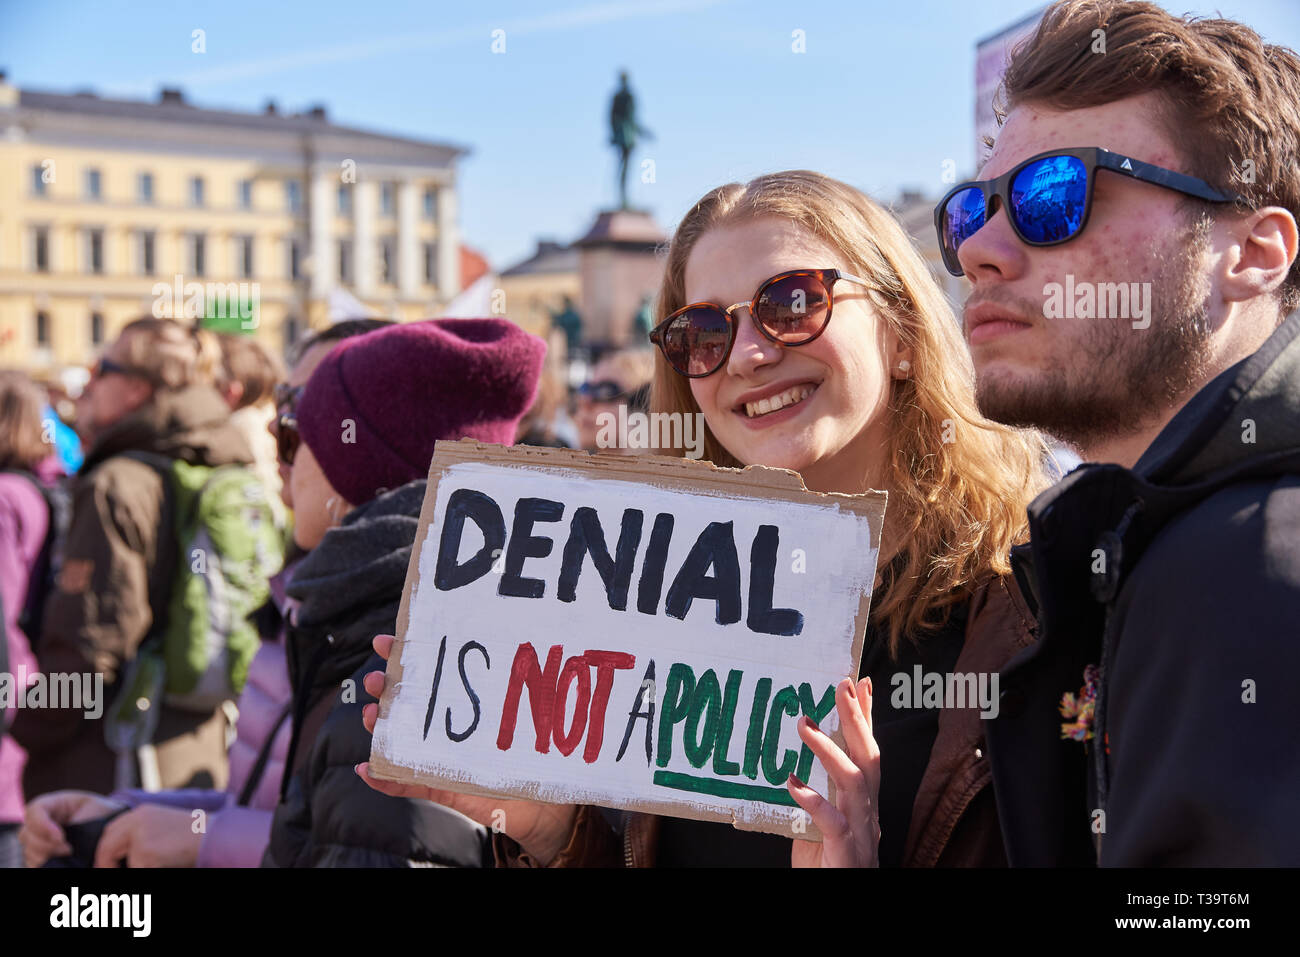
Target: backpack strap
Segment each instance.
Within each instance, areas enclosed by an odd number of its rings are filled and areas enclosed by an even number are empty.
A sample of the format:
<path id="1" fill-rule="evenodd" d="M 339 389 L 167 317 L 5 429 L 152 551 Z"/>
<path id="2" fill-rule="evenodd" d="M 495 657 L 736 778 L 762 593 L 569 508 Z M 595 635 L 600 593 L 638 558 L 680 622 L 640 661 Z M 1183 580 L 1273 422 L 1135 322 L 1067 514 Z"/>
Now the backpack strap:
<path id="1" fill-rule="evenodd" d="M 265 772 L 266 766 L 269 760 L 271 750 L 281 728 L 292 711 L 292 698 L 285 705 L 274 723 L 261 748 L 237 799 L 237 806 L 248 806 Z"/>
<path id="2" fill-rule="evenodd" d="M 175 580 L 175 569 L 173 563 L 161 559 L 164 551 L 158 546 L 155 551 L 155 567 L 148 569 L 149 601 L 151 616 L 150 630 L 141 643 L 141 647 L 150 642 L 161 646 L 162 635 L 165 630 L 172 586 Z M 124 457 L 147 465 L 159 474 L 163 489 L 163 504 L 160 510 L 160 523 L 157 540 L 160 546 L 164 541 L 175 544 L 177 537 L 175 529 L 177 498 L 171 473 L 172 460 L 161 454 L 138 450 L 119 453 Z"/>

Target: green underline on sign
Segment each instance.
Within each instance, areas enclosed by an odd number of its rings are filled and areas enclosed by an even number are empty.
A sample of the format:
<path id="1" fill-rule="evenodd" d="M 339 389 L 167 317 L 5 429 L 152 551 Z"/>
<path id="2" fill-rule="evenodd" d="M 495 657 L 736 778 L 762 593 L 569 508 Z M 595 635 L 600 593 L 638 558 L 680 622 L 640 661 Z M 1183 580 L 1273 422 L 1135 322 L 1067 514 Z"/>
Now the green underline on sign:
<path id="1" fill-rule="evenodd" d="M 674 789 L 723 797 L 789 806 L 798 806 L 786 788 L 781 788 L 746 784 L 709 778 L 697 777 L 681 773 L 660 770 L 655 772 L 653 782 L 658 785 Z"/>

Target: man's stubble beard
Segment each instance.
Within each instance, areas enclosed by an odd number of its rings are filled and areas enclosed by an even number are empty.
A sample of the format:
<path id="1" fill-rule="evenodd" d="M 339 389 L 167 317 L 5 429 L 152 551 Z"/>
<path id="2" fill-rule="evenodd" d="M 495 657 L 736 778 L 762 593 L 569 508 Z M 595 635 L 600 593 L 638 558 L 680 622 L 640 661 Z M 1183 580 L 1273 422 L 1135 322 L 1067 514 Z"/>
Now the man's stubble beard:
<path id="1" fill-rule="evenodd" d="M 1009 382 L 988 376 L 977 380 L 977 402 L 984 417 L 1015 427 L 1035 428 L 1077 449 L 1086 450 L 1102 442 L 1137 432 L 1191 396 L 1209 366 L 1208 278 L 1200 267 L 1213 223 L 1203 216 L 1189 226 L 1152 281 L 1149 328 L 1134 329 L 1130 320 L 1095 319 L 1080 339 L 1067 344 L 1073 355 L 1052 357 L 1050 367 L 1034 372 L 1032 378 Z"/>

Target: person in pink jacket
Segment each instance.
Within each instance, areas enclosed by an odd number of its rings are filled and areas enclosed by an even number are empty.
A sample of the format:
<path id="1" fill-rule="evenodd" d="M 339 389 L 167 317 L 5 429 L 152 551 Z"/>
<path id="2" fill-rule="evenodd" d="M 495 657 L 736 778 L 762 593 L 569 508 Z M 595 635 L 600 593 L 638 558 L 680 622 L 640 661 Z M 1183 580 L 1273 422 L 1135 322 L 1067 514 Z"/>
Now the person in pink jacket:
<path id="1" fill-rule="evenodd" d="M 40 867 L 51 857 L 69 854 L 62 826 L 117 815 L 105 827 L 96 850 L 95 866 L 112 866 L 124 859 L 130 867 L 258 867 L 269 839 L 273 811 L 277 804 L 291 731 L 288 717 L 291 694 L 283 637 L 284 623 L 292 609 L 284 591 L 301 553 L 271 580 L 272 600 L 258 624 L 264 640 L 250 667 L 248 680 L 239 700 L 236 737 L 229 754 L 230 777 L 225 790 L 185 789 L 156 792 L 137 790 L 118 791 L 106 797 L 82 791 L 56 791 L 29 803 L 20 835 L 27 867 Z M 389 324 L 382 320 L 357 320 L 334 325 L 305 342 L 292 369 L 276 416 L 287 411 L 316 367 L 338 341 Z M 281 497 L 292 508 L 288 481 L 283 481 Z M 287 479 L 287 469 L 281 461 L 281 479 Z M 274 420 L 269 429 L 277 434 Z"/>
<path id="2" fill-rule="evenodd" d="M 3 679 L 8 686 L 7 698 L 12 702 L 26 690 L 18 686 L 21 675 L 35 675 L 38 670 L 29 640 L 18 621 L 27 601 L 32 578 L 40 559 L 50 521 L 50 510 L 39 483 L 51 481 L 52 447 L 45 443 L 41 417 L 44 399 L 39 388 L 20 373 L 0 372 L 0 615 L 0 635 L 7 657 Z M 5 732 L 13 716 L 13 703 L 0 718 L 0 839 L 0 867 L 13 867 L 22 864 L 17 832 L 23 820 L 22 775 L 27 756 L 19 744 Z"/>

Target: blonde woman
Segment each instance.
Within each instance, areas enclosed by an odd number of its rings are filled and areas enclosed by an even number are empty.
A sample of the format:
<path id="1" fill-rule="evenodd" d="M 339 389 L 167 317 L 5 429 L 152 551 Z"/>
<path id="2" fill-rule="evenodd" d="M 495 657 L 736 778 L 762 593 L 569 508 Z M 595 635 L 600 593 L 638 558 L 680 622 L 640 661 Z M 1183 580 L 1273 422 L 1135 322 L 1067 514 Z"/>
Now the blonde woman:
<path id="1" fill-rule="evenodd" d="M 800 733 L 838 783 L 835 807 L 794 778 L 787 785 L 824 834 L 823 843 L 794 841 L 795 864 L 990 865 L 1005 864 L 978 706 L 949 710 L 914 707 L 911 695 L 891 701 L 894 675 L 993 673 L 1033 639 L 1031 619 L 1009 580 L 1008 550 L 1025 534 L 1025 506 L 1045 484 L 1040 440 L 981 419 L 976 409 L 971 364 L 952 312 L 908 238 L 890 215 L 858 190 L 818 173 L 791 170 L 713 189 L 683 217 L 670 246 L 652 339 L 658 347 L 652 404 L 657 411 L 703 414 L 707 427 L 704 456 L 718 466 L 762 465 L 796 470 L 812 491 L 853 493 L 885 488 L 890 495 L 859 682 L 844 680 L 837 693 L 848 755 L 801 717 Z M 571 807 L 487 800 L 423 788 L 419 792 L 485 822 L 505 803 L 507 840 L 497 838 L 498 861 L 512 865 L 783 865 L 793 859 L 789 840 L 709 823 Z M 409 788 L 372 780 L 373 787 L 410 794 Z M 366 678 L 371 693 L 382 692 L 382 674 Z"/>

